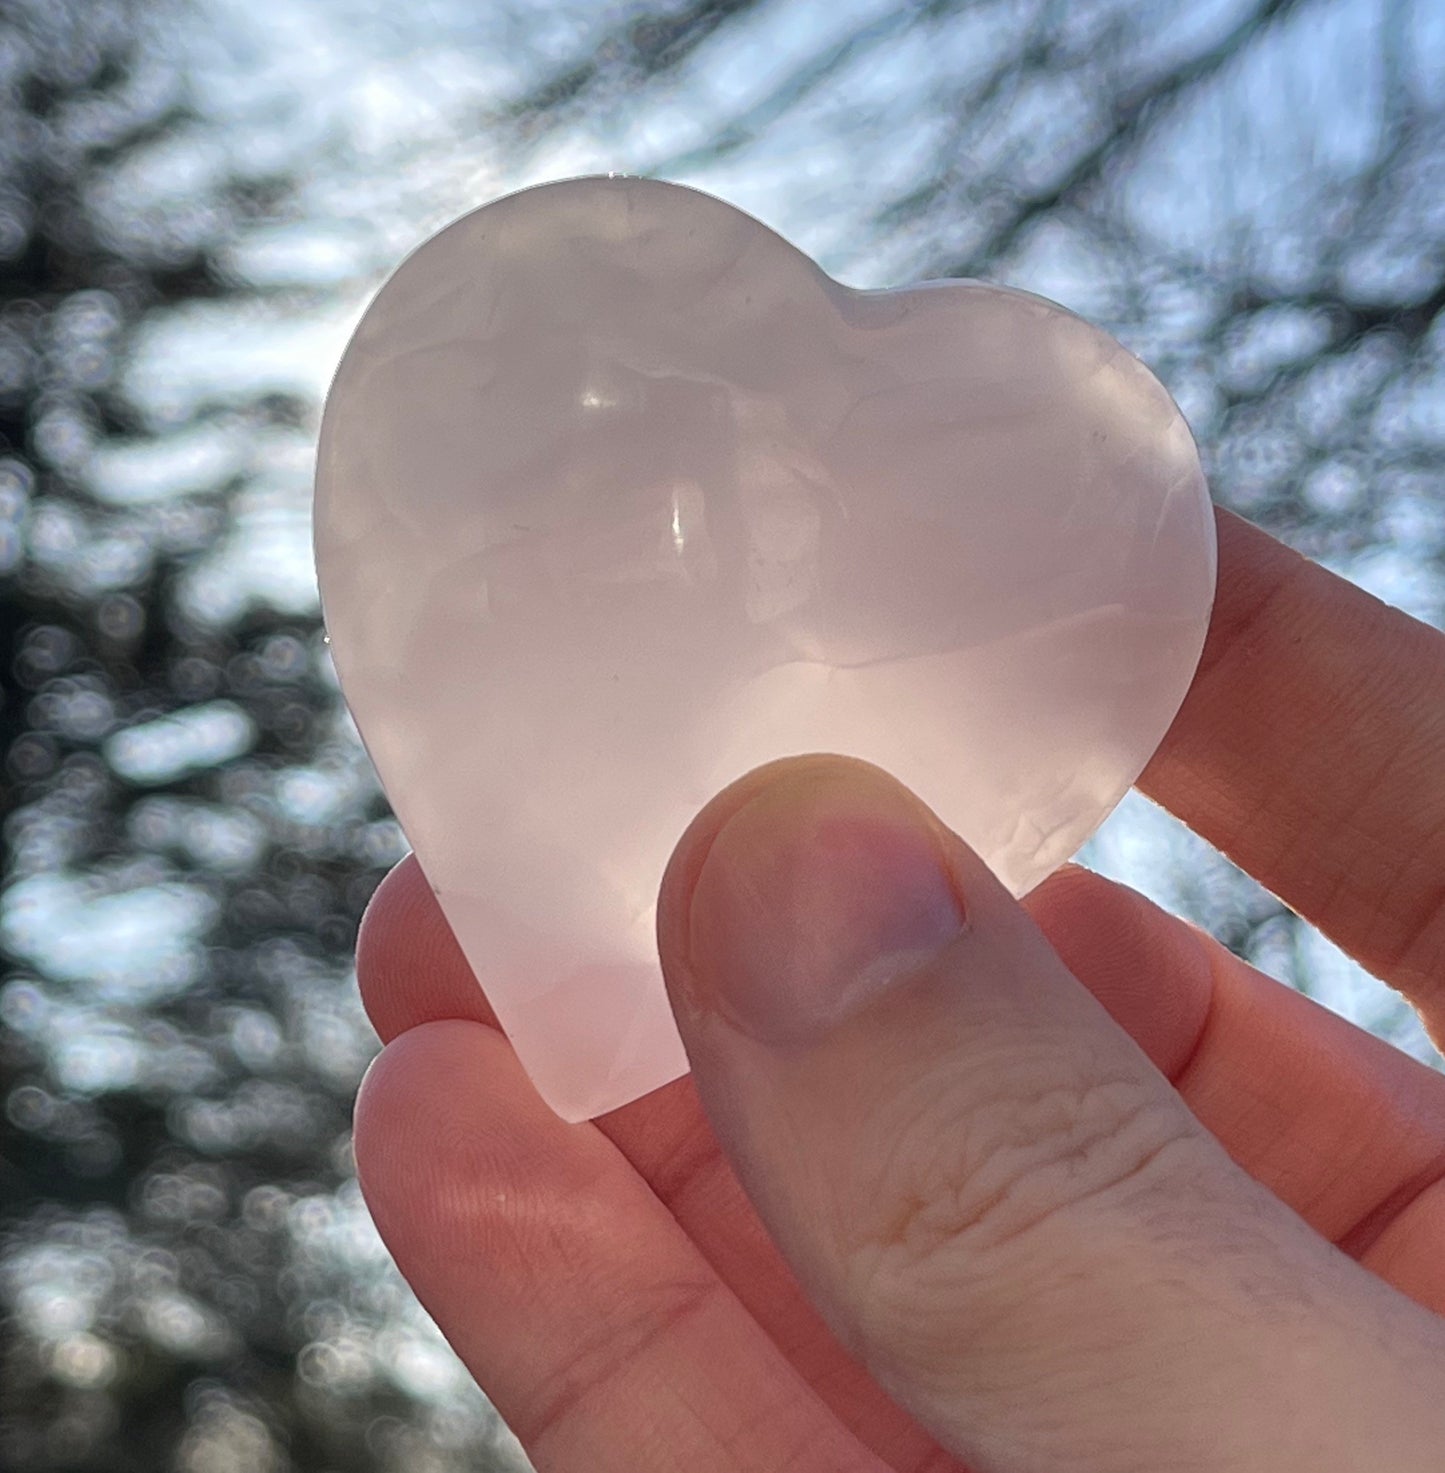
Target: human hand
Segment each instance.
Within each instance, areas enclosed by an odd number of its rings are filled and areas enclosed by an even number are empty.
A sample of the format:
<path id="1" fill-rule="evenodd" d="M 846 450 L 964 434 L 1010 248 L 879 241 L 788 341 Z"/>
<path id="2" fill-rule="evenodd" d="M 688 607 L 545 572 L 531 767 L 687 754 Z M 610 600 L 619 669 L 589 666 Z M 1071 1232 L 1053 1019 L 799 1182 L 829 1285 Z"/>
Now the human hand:
<path id="1" fill-rule="evenodd" d="M 543 1470 L 985 1473 L 1439 1469 L 1445 1454 L 1445 1079 L 1265 976 L 1131 891 L 1077 868 L 1059 873 L 1019 905 L 917 801 L 873 767 L 806 757 L 751 773 L 707 806 L 682 839 L 662 887 L 660 954 L 694 1074 L 593 1124 L 564 1125 L 538 1099 L 506 1046 L 414 860 L 387 877 L 363 923 L 357 963 L 366 1006 L 386 1046 L 361 1089 L 354 1138 L 362 1184 L 381 1233 L 419 1297 Z M 1187 703 L 1140 785 L 1413 1001 L 1438 1043 L 1445 1035 L 1445 640 L 1234 519 L 1220 516 L 1220 590 L 1208 646 Z"/>

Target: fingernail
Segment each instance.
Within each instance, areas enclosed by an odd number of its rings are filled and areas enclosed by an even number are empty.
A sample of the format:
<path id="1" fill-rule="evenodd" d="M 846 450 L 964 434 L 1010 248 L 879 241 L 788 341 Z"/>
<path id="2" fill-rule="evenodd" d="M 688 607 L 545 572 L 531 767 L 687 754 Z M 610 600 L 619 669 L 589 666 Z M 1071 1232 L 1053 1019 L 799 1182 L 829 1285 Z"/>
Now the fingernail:
<path id="1" fill-rule="evenodd" d="M 744 1031 L 767 1043 L 805 1043 L 835 1028 L 901 977 L 913 973 L 956 938 L 965 926 L 964 908 L 947 868 L 940 831 L 914 798 L 885 774 L 863 763 L 821 763 L 779 777 L 723 822 L 696 876 L 688 914 L 688 968 L 694 1004 L 722 1013 Z"/>

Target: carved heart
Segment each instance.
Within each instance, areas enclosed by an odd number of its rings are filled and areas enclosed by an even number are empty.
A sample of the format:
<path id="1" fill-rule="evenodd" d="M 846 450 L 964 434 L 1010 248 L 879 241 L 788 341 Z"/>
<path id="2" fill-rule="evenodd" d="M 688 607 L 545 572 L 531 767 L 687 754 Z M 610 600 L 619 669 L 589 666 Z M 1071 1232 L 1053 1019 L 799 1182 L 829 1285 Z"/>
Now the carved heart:
<path id="1" fill-rule="evenodd" d="M 873 760 L 910 785 L 1021 894 L 1070 856 L 1132 784 L 1174 717 L 1198 662 L 1214 589 L 1214 537 L 1207 491 L 1187 424 L 1157 379 L 1111 337 L 1044 299 L 979 283 L 936 283 L 883 293 L 845 288 L 759 222 L 703 193 L 659 182 L 613 177 L 574 180 L 520 192 L 463 217 L 412 254 L 372 302 L 342 360 L 321 427 L 315 539 L 324 606 L 342 686 L 396 812 L 524 1065 L 551 1106 L 572 1121 L 617 1107 L 686 1070 L 655 960 L 654 895 L 672 844 L 714 791 L 761 761 L 825 749 Z"/>

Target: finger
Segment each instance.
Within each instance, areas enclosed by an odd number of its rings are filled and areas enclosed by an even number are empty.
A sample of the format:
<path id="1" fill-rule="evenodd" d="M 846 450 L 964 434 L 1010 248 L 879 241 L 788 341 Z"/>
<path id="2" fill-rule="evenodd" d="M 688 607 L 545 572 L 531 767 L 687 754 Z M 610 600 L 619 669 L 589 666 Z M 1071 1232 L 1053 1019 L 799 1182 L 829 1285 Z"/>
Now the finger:
<path id="1" fill-rule="evenodd" d="M 369 1020 L 384 1044 L 420 1023 L 444 1019 L 464 1019 L 497 1026 L 496 1017 L 440 908 L 434 892 L 414 854 L 407 855 L 381 880 L 362 917 L 356 943 L 358 983 Z"/>
<path id="2" fill-rule="evenodd" d="M 1134 892 L 1077 868 L 1046 881 L 1026 902 L 1035 919 L 1074 972 L 1176 1085 L 1191 1108 L 1244 1168 L 1362 1263 L 1427 1307 L 1445 1312 L 1445 1262 L 1437 1251 L 1445 1233 L 1445 1079 L 1251 967 Z M 599 1122 L 793 1362 L 864 1443 L 901 1467 L 926 1456 L 929 1443 L 889 1400 L 880 1398 L 805 1302 L 705 1125 L 690 1080 Z M 413 857 L 386 877 L 367 914 L 358 948 L 358 970 L 368 1011 L 384 1040 L 434 1018 L 491 1018 L 486 1002 Z"/>
<path id="3" fill-rule="evenodd" d="M 705 1108 L 763 1219 L 836 1332 L 945 1445 L 987 1469 L 1125 1470 L 1148 1466 L 1290 1467 L 1425 1466 L 1445 1428 L 1430 1358 L 1445 1355 L 1445 1326 L 1338 1253 L 1229 1160 L 1133 1042 L 1064 967 L 1026 915 L 968 849 L 887 776 L 859 762 L 788 768 L 733 812 L 725 799 L 689 828 L 663 881 L 659 933 L 665 972 Z"/>
<path id="4" fill-rule="evenodd" d="M 1445 1259 L 1438 1253 L 1445 1198 L 1445 1077 L 1262 974 L 1193 927 L 1168 915 L 1132 890 L 1071 867 L 1033 891 L 1024 905 L 1068 967 L 1131 1035 L 1235 1160 L 1326 1236 L 1424 1305 L 1445 1312 Z M 699 1246 L 808 1375 L 836 1388 L 831 1399 L 869 1445 L 902 1458 L 911 1428 L 865 1398 L 830 1335 L 821 1334 L 705 1125 L 692 1082 L 684 1080 L 599 1123 L 697 1239 Z M 416 862 L 409 858 L 384 880 L 363 923 L 357 968 L 368 1012 L 384 1039 L 435 1018 L 491 1018 L 483 997 Z M 766 776 L 756 774 L 728 791 L 737 804 Z"/>
<path id="5" fill-rule="evenodd" d="M 1027 898 L 1026 907 L 1054 949 L 1174 1084 L 1191 1110 L 1243 1168 L 1303 1216 L 1312 1227 L 1423 1305 L 1445 1313 L 1445 1263 L 1440 1252 L 1445 1170 L 1445 1077 L 1246 964 L 1209 936 L 1163 912 L 1136 892 L 1081 869 L 1057 874 Z"/>
<path id="6" fill-rule="evenodd" d="M 1445 637 L 1308 560 L 1241 519 L 1219 514 L 1220 570 L 1214 614 L 1202 661 L 1182 710 L 1139 785 L 1376 973 L 1414 1001 L 1437 1044 L 1445 1034 Z"/>
<path id="7" fill-rule="evenodd" d="M 682 1079 L 596 1123 L 695 1242 L 700 1253 L 849 1431 L 893 1467 L 920 1470 L 935 1467 L 936 1445 L 901 1409 L 881 1392 L 816 1314 L 748 1202 L 703 1115 L 691 1079 Z M 358 942 L 358 976 L 366 1011 L 385 1042 L 432 1021 L 459 1019 L 495 1025 L 495 1020 L 414 856 L 399 862 L 378 888 L 364 918 Z"/>
<path id="8" fill-rule="evenodd" d="M 633 1170 L 594 1128 L 563 1125 L 537 1098 L 499 1034 L 474 1023 L 438 1023 L 411 1031 L 384 1051 L 366 1079 L 356 1109 L 356 1151 L 365 1198 L 384 1240 L 422 1302 L 540 1468 L 644 1471 L 786 1469 L 883 1473 L 883 1465 L 846 1434 L 699 1255 Z"/>

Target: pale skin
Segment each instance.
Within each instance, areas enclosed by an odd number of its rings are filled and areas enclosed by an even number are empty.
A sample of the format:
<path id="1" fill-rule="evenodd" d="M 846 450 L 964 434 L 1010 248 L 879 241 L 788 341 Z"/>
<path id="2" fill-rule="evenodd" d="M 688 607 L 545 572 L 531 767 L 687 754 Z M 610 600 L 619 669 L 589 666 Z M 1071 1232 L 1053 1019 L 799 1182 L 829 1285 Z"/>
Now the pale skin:
<path id="1" fill-rule="evenodd" d="M 1128 890 L 1080 869 L 1066 869 L 1019 905 L 922 805 L 874 768 L 821 756 L 761 768 L 718 796 L 682 837 L 661 889 L 658 944 L 693 1075 L 593 1124 L 564 1125 L 538 1100 L 499 1032 L 414 860 L 404 861 L 380 887 L 362 928 L 357 965 L 367 1009 L 386 1045 L 357 1102 L 356 1149 L 362 1184 L 384 1238 L 419 1297 L 542 1469 L 566 1473 L 945 1473 L 1300 1473 L 1445 1467 L 1445 1078 L 1318 1007 Z M 1205 657 L 1184 708 L 1139 785 L 1411 1000 L 1437 1043 L 1445 1039 L 1445 639 L 1222 513 L 1220 591 Z"/>

